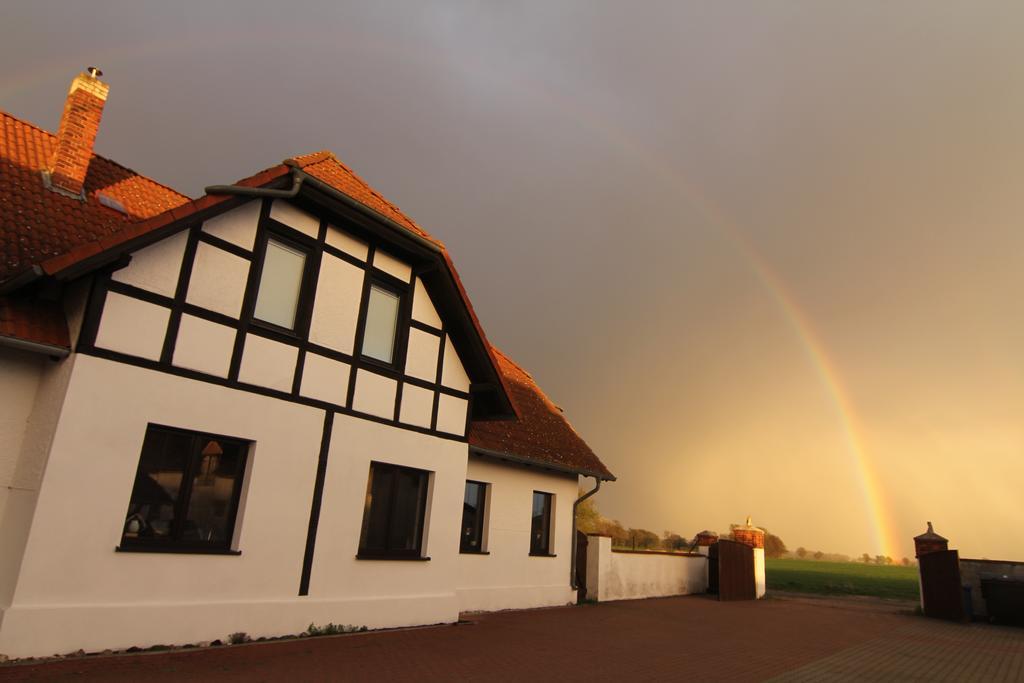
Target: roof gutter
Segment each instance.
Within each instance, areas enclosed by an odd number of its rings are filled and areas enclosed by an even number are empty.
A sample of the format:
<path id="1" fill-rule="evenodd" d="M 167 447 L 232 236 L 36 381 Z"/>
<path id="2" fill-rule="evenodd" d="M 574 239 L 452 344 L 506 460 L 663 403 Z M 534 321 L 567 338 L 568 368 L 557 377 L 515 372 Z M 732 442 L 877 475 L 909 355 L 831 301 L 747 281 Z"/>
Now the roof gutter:
<path id="1" fill-rule="evenodd" d="M 62 359 L 66 357 L 70 354 L 70 349 L 64 347 L 41 343 L 8 336 L 0 336 L 0 346 L 4 346 L 25 351 L 46 355 L 56 359 Z"/>
<path id="2" fill-rule="evenodd" d="M 205 187 L 206 194 L 219 195 L 235 195 L 249 197 L 294 198 L 300 190 L 304 180 L 304 174 L 300 175 L 293 172 L 293 185 L 289 190 L 235 185 L 213 185 Z"/>
<path id="3" fill-rule="evenodd" d="M 426 239 L 379 212 L 338 190 L 332 186 L 301 170 L 294 161 L 287 160 L 283 163 L 292 167 L 292 173 L 304 183 L 324 193 L 348 207 L 375 221 L 384 225 L 404 238 L 408 238 L 420 246 L 436 254 L 442 254 L 442 248 L 431 241 Z"/>
<path id="4" fill-rule="evenodd" d="M 4 295 L 17 290 L 43 277 L 45 273 L 40 265 L 33 265 L 32 267 L 23 271 L 17 275 L 0 284 L 0 295 Z"/>
<path id="5" fill-rule="evenodd" d="M 550 470 L 555 472 L 587 477 L 592 477 L 599 480 L 608 481 L 617 481 L 614 476 L 573 468 L 567 466 L 547 463 L 541 463 L 535 460 L 512 454 L 495 451 L 475 446 L 470 446 L 470 452 L 478 455 L 538 468 Z"/>
<path id="6" fill-rule="evenodd" d="M 348 207 L 382 224 L 406 238 L 410 239 L 418 245 L 436 254 L 441 254 L 442 250 L 437 244 L 418 235 L 393 220 L 302 170 L 298 163 L 290 159 L 282 162 L 291 168 L 293 186 L 287 190 L 231 185 L 213 185 L 205 188 L 206 194 L 226 194 L 250 197 L 295 198 L 302 186 L 306 184 L 324 193 Z"/>

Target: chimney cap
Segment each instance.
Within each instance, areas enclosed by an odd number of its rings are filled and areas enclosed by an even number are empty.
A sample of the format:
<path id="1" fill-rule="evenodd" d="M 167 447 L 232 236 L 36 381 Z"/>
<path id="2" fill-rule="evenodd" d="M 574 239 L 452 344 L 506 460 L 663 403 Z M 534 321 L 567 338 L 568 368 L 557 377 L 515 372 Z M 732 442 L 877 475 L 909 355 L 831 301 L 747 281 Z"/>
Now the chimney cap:
<path id="1" fill-rule="evenodd" d="M 96 78 L 103 76 L 103 71 L 97 67 L 93 66 L 88 66 L 86 71 L 91 77 Z"/>

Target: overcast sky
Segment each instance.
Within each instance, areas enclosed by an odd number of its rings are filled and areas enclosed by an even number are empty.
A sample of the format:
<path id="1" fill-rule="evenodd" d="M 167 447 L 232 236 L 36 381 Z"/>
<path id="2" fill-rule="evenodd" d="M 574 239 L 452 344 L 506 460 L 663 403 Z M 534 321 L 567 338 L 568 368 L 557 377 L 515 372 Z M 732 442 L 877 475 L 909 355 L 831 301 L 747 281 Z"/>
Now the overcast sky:
<path id="1" fill-rule="evenodd" d="M 691 535 L 704 528 L 722 530 L 750 515 L 794 547 L 912 557 L 912 539 L 930 520 L 965 556 L 1024 556 L 1024 268 L 1024 7 L 1018 2 L 751 2 L 319 3 L 8 2 L 0 31 L 0 108 L 55 131 L 70 78 L 89 64 L 101 67 L 111 88 L 96 151 L 195 197 L 206 184 L 231 182 L 294 155 L 328 147 L 449 247 L 491 340 L 530 370 L 620 481 L 601 490 L 598 508 L 627 525 Z"/>

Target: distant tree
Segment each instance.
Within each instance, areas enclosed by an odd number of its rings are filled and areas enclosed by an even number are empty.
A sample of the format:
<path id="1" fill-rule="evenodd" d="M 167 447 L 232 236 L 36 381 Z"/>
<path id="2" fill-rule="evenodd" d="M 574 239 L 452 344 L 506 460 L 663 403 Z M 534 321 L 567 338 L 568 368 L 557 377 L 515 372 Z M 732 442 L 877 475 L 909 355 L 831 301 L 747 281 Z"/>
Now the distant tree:
<path id="1" fill-rule="evenodd" d="M 596 506 L 595 498 L 593 496 L 579 503 L 576 509 L 576 519 L 577 529 L 585 533 L 597 533 L 603 519 Z M 580 488 L 579 495 L 583 495 L 584 491 Z"/>
<path id="2" fill-rule="evenodd" d="M 892 557 L 886 555 L 885 560 L 885 564 L 888 565 L 893 565 L 894 561 Z"/>
<path id="3" fill-rule="evenodd" d="M 798 557 L 802 559 L 805 558 L 808 552 L 805 548 L 801 546 L 796 549 L 796 553 Z"/>
<path id="4" fill-rule="evenodd" d="M 863 563 L 867 564 L 871 562 L 871 556 L 867 553 L 863 553 L 861 557 L 861 559 Z"/>
<path id="5" fill-rule="evenodd" d="M 783 557 L 788 551 L 785 544 L 781 538 L 771 533 L 765 528 L 765 557 L 775 559 Z"/>
<path id="6" fill-rule="evenodd" d="M 881 565 L 885 564 L 885 557 L 881 555 L 876 555 L 874 559 L 874 563 L 877 565 Z"/>
<path id="7" fill-rule="evenodd" d="M 824 557 L 824 553 L 821 551 L 816 551 L 813 556 L 815 560 L 820 560 Z"/>
<path id="8" fill-rule="evenodd" d="M 905 557 L 903 557 L 901 561 L 901 564 L 905 567 L 906 567 L 910 566 L 910 562 L 909 558 Z"/>
<path id="9" fill-rule="evenodd" d="M 660 545 L 661 539 L 656 533 L 642 528 L 630 528 L 628 531 L 628 546 L 633 549 L 642 549 L 646 550 L 657 549 Z"/>
<path id="10" fill-rule="evenodd" d="M 666 530 L 663 535 L 661 543 L 663 549 L 671 551 L 681 551 L 686 549 L 689 544 L 686 539 L 680 536 L 679 534 Z"/>
<path id="11" fill-rule="evenodd" d="M 609 520 L 603 517 L 600 525 L 599 525 L 597 533 L 608 536 L 612 538 L 612 543 L 614 547 L 627 547 L 629 538 L 629 531 L 617 520 Z"/>

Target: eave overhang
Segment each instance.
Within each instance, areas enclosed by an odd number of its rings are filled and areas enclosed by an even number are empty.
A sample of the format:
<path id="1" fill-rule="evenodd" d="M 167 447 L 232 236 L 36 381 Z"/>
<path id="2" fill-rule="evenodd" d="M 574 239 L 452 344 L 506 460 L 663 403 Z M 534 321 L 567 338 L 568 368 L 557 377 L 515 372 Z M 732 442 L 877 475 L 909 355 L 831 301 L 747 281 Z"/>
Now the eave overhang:
<path id="1" fill-rule="evenodd" d="M 604 481 L 616 481 L 616 476 L 592 471 L 582 468 L 577 468 L 510 453 L 501 452 L 470 445 L 470 454 L 479 457 L 491 460 L 510 463 L 539 469 L 561 474 L 568 474 L 587 477 L 592 477 Z"/>

